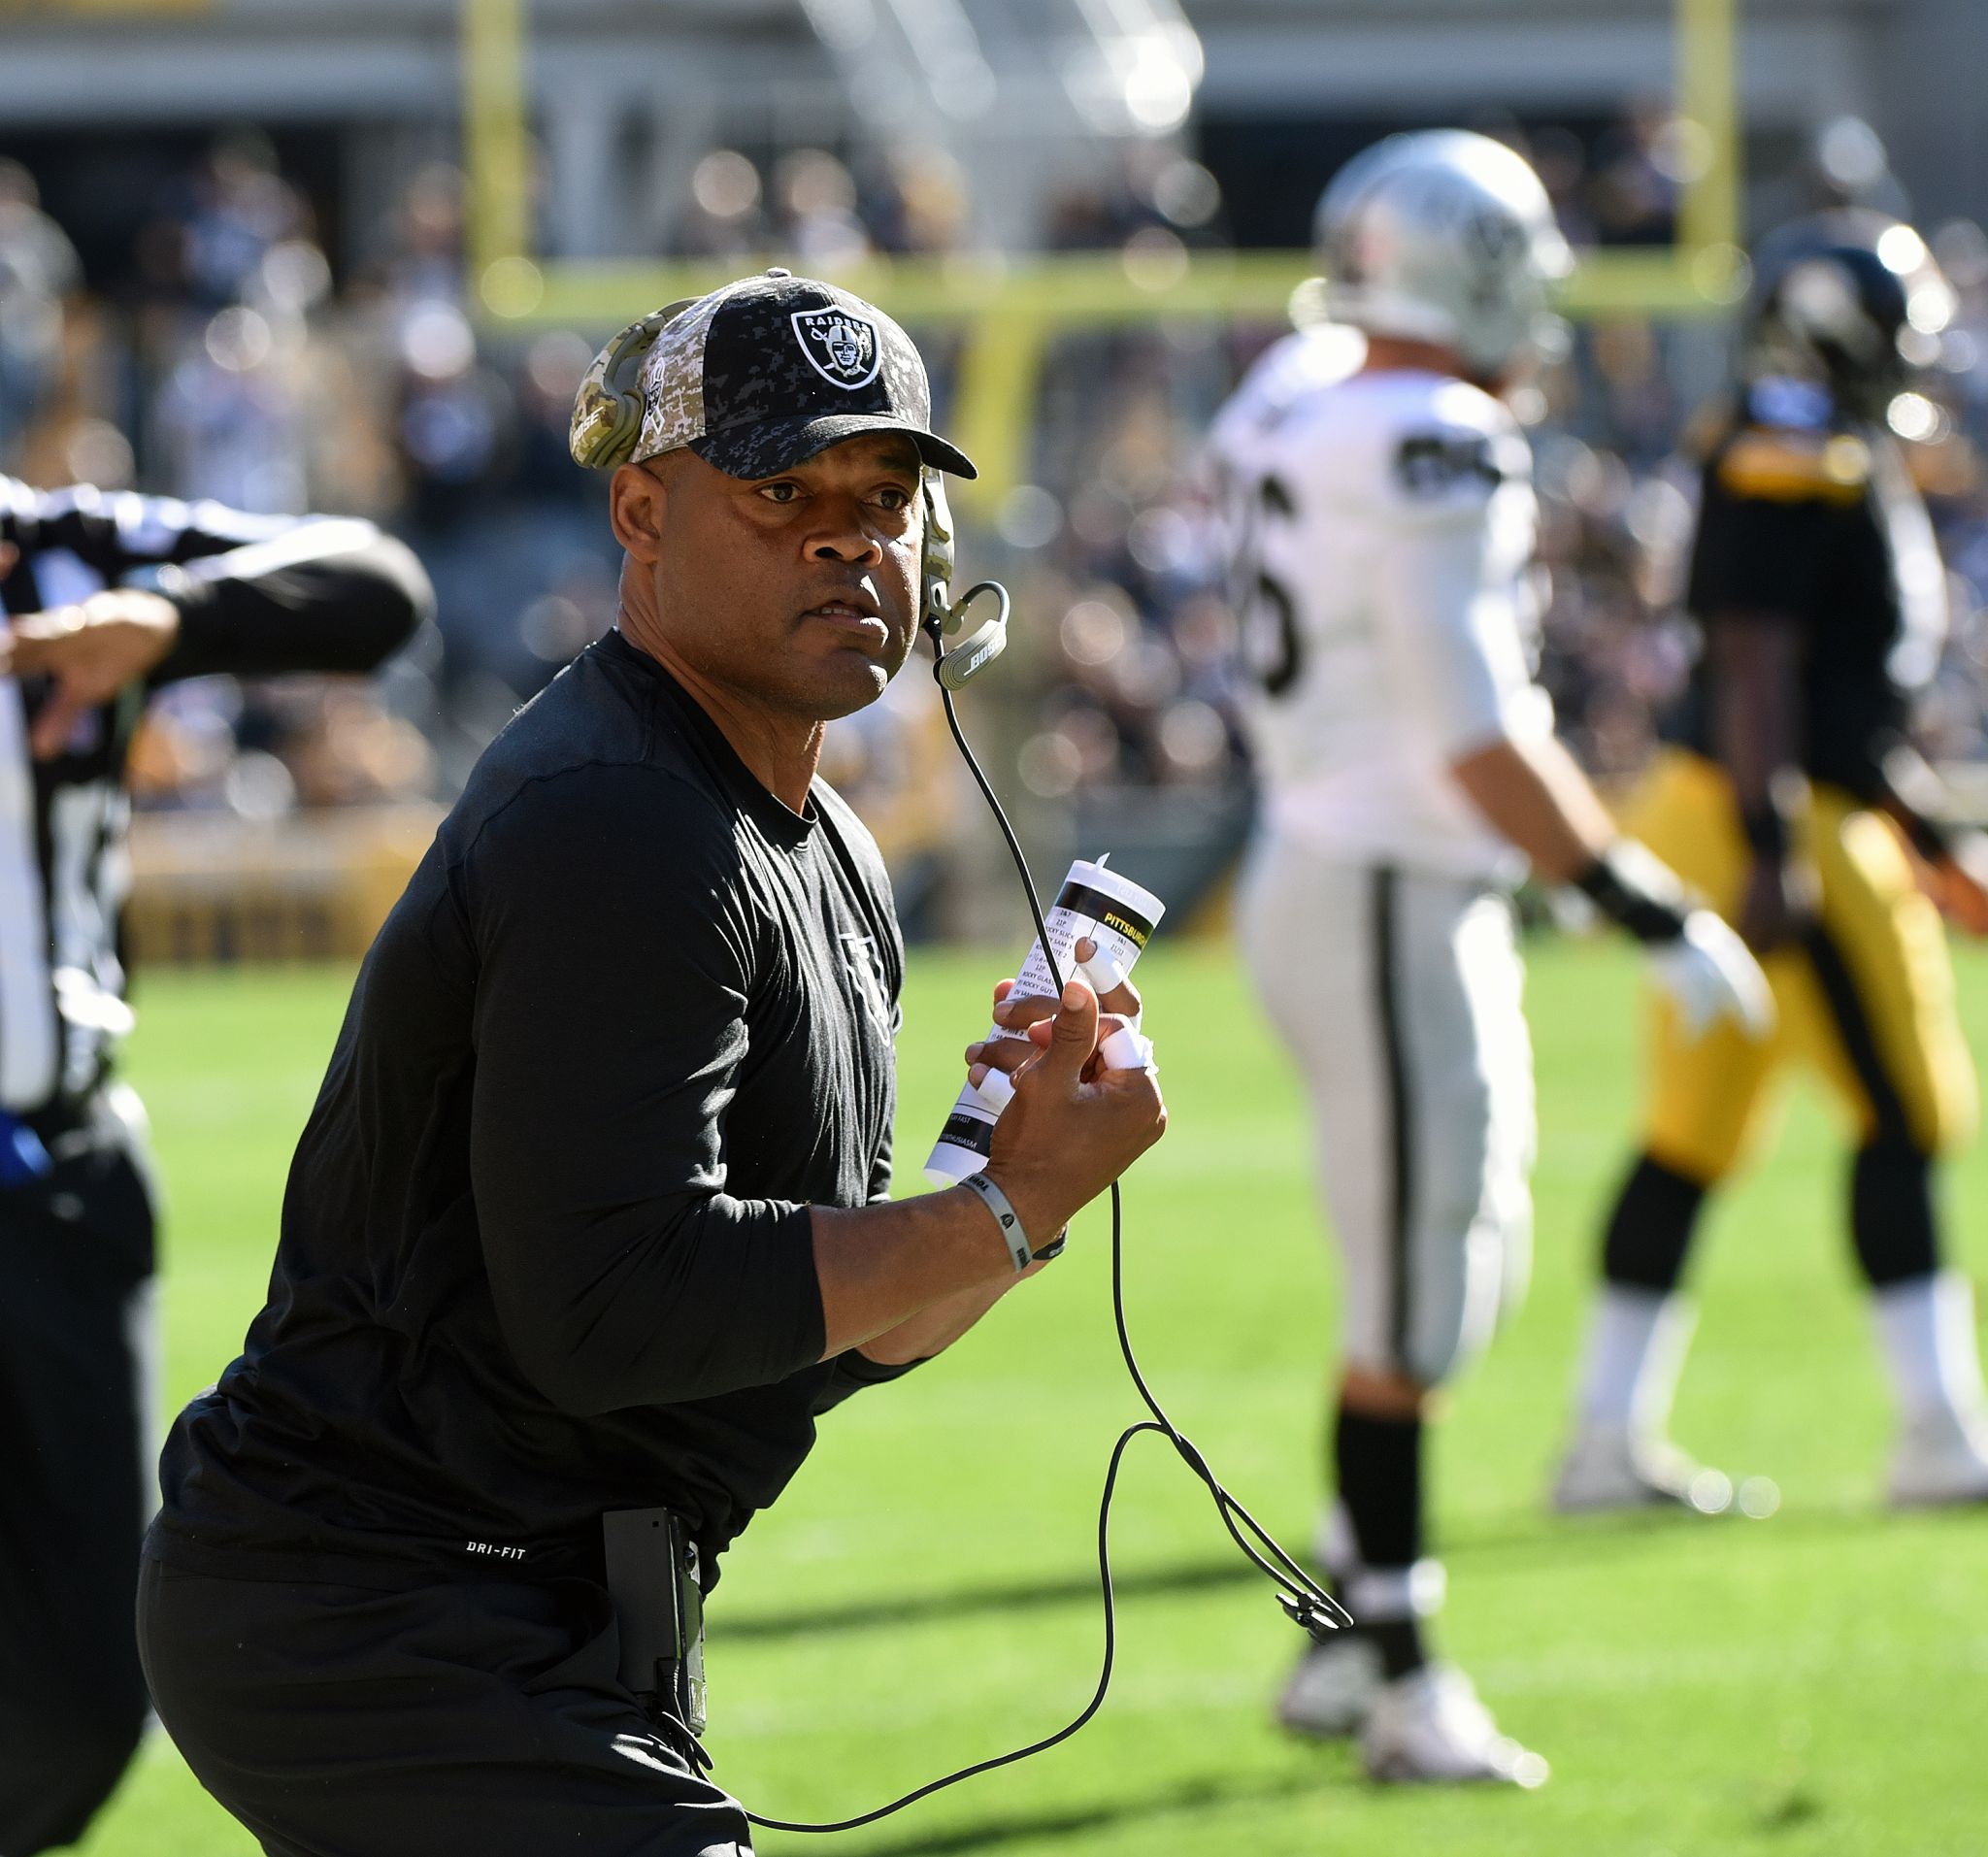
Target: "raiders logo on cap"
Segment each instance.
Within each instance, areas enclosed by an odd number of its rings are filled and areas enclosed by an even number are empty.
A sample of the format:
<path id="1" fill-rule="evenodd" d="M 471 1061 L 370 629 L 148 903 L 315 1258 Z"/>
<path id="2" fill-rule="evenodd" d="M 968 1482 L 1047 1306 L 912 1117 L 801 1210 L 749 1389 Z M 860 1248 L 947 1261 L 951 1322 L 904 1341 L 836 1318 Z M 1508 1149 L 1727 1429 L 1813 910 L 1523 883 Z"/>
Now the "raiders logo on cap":
<path id="1" fill-rule="evenodd" d="M 834 384 L 853 391 L 875 380 L 880 360 L 880 347 L 875 326 L 861 316 L 840 309 L 794 312 L 790 319 L 803 352 L 817 371 Z"/>
<path id="2" fill-rule="evenodd" d="M 608 470 L 684 447 L 728 475 L 747 480 L 774 476 L 829 446 L 871 432 L 903 432 L 927 467 L 971 478 L 972 461 L 931 429 L 931 392 L 924 365 L 911 340 L 884 311 L 836 286 L 781 270 L 736 281 L 698 299 L 667 306 L 624 329 L 598 354 L 576 398 L 569 443 L 577 463 Z"/>

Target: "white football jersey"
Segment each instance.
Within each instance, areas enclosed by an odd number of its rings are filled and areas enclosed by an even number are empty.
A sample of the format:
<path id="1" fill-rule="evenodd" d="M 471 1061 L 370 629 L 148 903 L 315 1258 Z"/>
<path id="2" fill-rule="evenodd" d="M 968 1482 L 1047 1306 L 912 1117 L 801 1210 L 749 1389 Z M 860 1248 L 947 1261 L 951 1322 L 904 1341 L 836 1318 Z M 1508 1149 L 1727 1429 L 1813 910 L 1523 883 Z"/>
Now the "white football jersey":
<path id="1" fill-rule="evenodd" d="M 1273 832 L 1339 860 L 1383 862 L 1460 877 L 1510 880 L 1524 868 L 1520 855 L 1480 817 L 1447 770 L 1455 759 L 1501 737 L 1534 739 L 1552 731 L 1551 703 L 1534 681 L 1540 604 L 1533 566 L 1537 514 L 1528 444 L 1506 406 L 1464 381 L 1420 370 L 1334 375 L 1312 330 L 1275 347 L 1243 381 L 1211 429 L 1210 452 L 1229 515 L 1245 654 L 1255 678 L 1243 716 L 1263 784 L 1264 820 Z"/>

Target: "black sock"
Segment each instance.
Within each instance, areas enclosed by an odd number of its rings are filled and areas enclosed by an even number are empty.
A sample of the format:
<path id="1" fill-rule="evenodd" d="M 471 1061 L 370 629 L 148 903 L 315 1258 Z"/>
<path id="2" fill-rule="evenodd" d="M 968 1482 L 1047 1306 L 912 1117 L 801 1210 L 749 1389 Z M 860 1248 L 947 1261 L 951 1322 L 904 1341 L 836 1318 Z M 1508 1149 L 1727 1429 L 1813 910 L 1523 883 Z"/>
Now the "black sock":
<path id="1" fill-rule="evenodd" d="M 1377 1417 L 1342 1407 L 1337 1414 L 1334 1443 L 1337 1487 L 1351 1525 L 1360 1565 L 1366 1569 L 1393 1569 L 1409 1567 L 1423 1555 L 1421 1478 L 1422 1421 L 1417 1417 L 1402 1419 Z"/>
<path id="2" fill-rule="evenodd" d="M 1706 1187 L 1645 1155 L 1640 1157 L 1621 1189 L 1606 1233 L 1603 1262 L 1605 1278 L 1612 1284 L 1668 1294 L 1677 1286 Z"/>
<path id="3" fill-rule="evenodd" d="M 1421 1453 L 1423 1427 L 1420 1418 L 1391 1419 L 1349 1410 L 1342 1405 L 1335 1424 L 1334 1452 L 1339 1496 L 1349 1520 L 1362 1573 L 1402 1575 L 1423 1557 Z M 1389 1679 L 1418 1669 L 1429 1660 L 1416 1615 L 1362 1619 L 1355 1610 L 1355 1625 L 1378 1649 Z"/>
<path id="4" fill-rule="evenodd" d="M 1423 1668 L 1430 1660 L 1419 1617 L 1411 1613 L 1406 1617 L 1374 1620 L 1358 1628 L 1379 1650 L 1384 1677 L 1390 1681 Z"/>
<path id="5" fill-rule="evenodd" d="M 1936 1273 L 1938 1267 L 1938 1247 L 1929 1157 L 1904 1143 L 1880 1140 L 1859 1150 L 1853 1163 L 1851 1186 L 1851 1230 L 1857 1257 L 1868 1282 L 1874 1290 Z"/>

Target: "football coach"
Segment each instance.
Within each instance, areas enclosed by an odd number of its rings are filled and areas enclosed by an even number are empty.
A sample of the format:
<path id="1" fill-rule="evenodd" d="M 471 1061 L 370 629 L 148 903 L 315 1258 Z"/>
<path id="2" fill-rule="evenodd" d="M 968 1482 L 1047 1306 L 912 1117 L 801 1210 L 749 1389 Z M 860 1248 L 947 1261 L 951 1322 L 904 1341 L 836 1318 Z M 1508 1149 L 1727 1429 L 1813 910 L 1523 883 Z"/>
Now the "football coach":
<path id="1" fill-rule="evenodd" d="M 1100 1068 L 1100 1003 L 1077 981 L 1057 1001 L 1007 1001 L 1019 1067 L 980 1193 L 968 1186 L 888 1203 L 902 945 L 884 870 L 869 833 L 814 772 L 824 724 L 875 701 L 908 657 L 919 617 L 929 471 L 974 472 L 930 427 L 929 384 L 917 350 L 888 316 L 840 289 L 773 271 L 645 318 L 602 352 L 575 408 L 575 457 L 612 471 L 609 515 L 625 556 L 618 627 L 585 651 L 492 743 L 368 955 L 289 1177 L 269 1297 L 237 1362 L 181 1415 L 168 1442 L 139 1599 L 140 1642 L 157 1710 L 199 1778 L 278 1857 L 735 1856 L 751 1848 L 741 1807 L 703 1777 L 680 1683 L 658 1677 L 677 1707 L 645 1710 L 619 1673 L 630 1608 L 611 1566 L 616 1520 L 639 1512 L 701 1573 L 795 1474 L 827 1409 L 948 1345 L 1039 1263 L 1068 1220 L 1161 1135 L 1166 1115 L 1151 1074 Z"/>

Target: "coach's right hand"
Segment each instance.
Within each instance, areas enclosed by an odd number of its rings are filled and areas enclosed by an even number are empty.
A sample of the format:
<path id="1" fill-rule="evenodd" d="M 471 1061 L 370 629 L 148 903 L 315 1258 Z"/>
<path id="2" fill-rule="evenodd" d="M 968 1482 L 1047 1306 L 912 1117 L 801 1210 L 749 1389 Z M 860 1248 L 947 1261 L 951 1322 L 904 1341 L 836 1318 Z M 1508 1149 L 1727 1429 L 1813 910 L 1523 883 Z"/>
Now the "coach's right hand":
<path id="1" fill-rule="evenodd" d="M 1036 1050 L 1011 1073 L 1015 1092 L 995 1125 L 986 1175 L 1007 1193 L 1030 1234 L 1053 1234 L 1165 1133 L 1166 1110 L 1153 1070 L 1109 1070 L 1093 1063 L 1100 1038 L 1099 999 L 1080 978 L 1069 979 L 1053 1015 L 1031 1023 L 1027 1034 Z"/>

